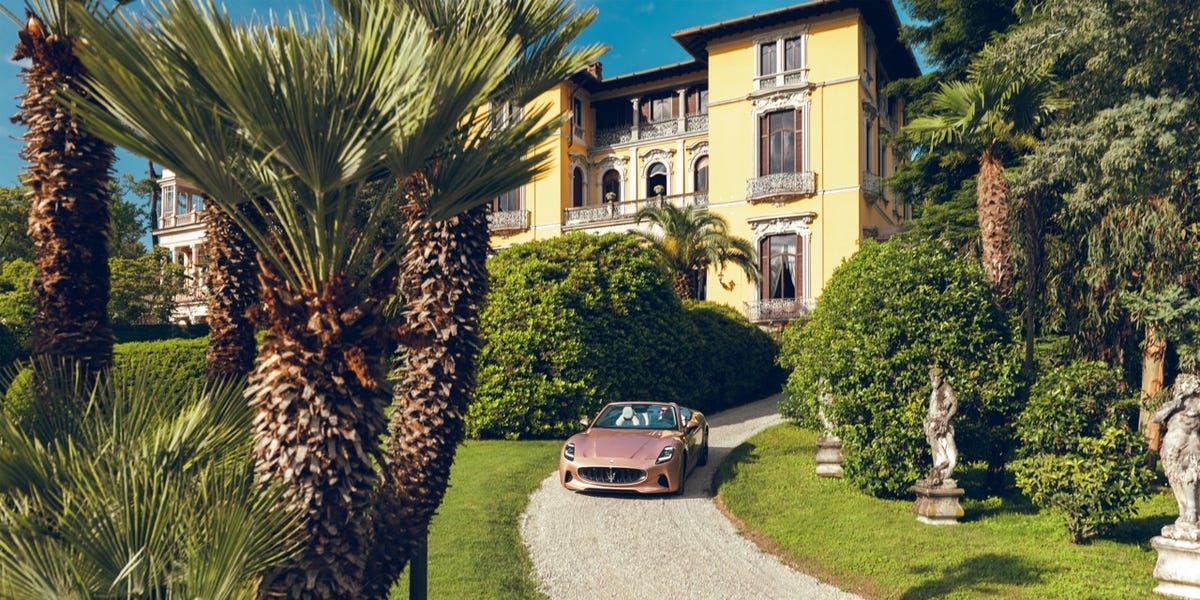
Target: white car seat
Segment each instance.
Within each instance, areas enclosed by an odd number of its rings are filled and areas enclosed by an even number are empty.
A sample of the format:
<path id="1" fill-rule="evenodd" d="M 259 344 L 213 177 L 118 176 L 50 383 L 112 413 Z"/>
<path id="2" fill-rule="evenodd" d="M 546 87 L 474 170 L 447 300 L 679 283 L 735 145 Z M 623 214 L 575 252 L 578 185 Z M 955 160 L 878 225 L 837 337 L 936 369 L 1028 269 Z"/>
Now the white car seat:
<path id="1" fill-rule="evenodd" d="M 616 421 L 616 426 L 621 427 L 635 427 L 642 424 L 637 415 L 636 415 L 632 406 L 624 406 L 621 414 Z"/>

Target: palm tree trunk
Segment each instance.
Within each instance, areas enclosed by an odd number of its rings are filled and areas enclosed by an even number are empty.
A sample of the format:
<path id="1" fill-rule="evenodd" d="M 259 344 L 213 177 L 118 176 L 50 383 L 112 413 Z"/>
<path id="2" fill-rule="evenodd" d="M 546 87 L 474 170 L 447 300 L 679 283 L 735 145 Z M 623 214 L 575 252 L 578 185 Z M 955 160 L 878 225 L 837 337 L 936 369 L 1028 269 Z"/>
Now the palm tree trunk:
<path id="1" fill-rule="evenodd" d="M 227 377 L 241 378 L 252 372 L 257 352 L 254 321 L 252 312 L 259 300 L 260 291 L 255 249 L 251 242 L 225 211 L 212 203 L 208 203 L 205 210 L 206 228 L 205 246 L 207 256 L 208 322 L 210 329 L 210 339 L 206 355 L 206 374 L 209 381 Z M 246 206 L 242 210 L 254 210 Z"/>
<path id="2" fill-rule="evenodd" d="M 81 93 L 79 82 L 86 71 L 73 52 L 76 41 L 68 36 L 48 36 L 42 22 L 29 12 L 27 26 L 18 33 L 19 41 L 13 56 L 14 60 L 29 59 L 29 66 L 21 68 L 26 88 L 21 97 L 21 109 L 13 121 L 27 127 L 21 157 L 28 161 L 26 184 L 32 189 L 28 231 L 35 248 L 34 308 L 31 341 L 33 355 L 80 362 L 88 372 L 98 373 L 112 364 L 113 337 L 109 322 L 110 273 L 108 264 L 109 212 L 109 176 L 114 160 L 113 147 L 84 131 L 82 124 L 56 101 L 55 96 L 65 85 Z"/>
<path id="3" fill-rule="evenodd" d="M 373 535 L 373 500 L 377 485 L 376 465 L 382 458 L 378 442 L 386 429 L 385 409 L 387 398 L 382 357 L 387 345 L 382 303 L 394 286 L 395 278 L 381 277 L 387 284 L 372 289 L 366 300 L 355 299 L 350 283 L 344 277 L 329 284 L 322 293 L 293 289 L 260 260 L 260 274 L 269 328 L 247 391 L 256 414 L 256 464 L 263 481 L 278 480 L 286 486 L 288 500 L 302 507 L 306 542 L 295 559 L 266 578 L 262 595 L 295 598 L 362 598 L 362 580 Z"/>
<path id="4" fill-rule="evenodd" d="M 406 184 L 402 217 L 410 246 L 401 261 L 400 290 L 403 307 L 398 327 L 400 342 L 393 373 L 394 391 L 377 533 L 376 552 L 369 562 L 366 598 L 386 598 L 390 587 L 427 535 L 429 523 L 445 494 L 456 450 L 464 435 L 463 420 L 475 386 L 475 359 L 480 343 L 478 323 L 488 284 L 486 265 L 489 237 L 486 206 L 481 206 L 444 221 L 431 222 L 427 213 L 428 197 L 424 181 L 417 177 Z"/>
<path id="5" fill-rule="evenodd" d="M 692 299 L 695 288 L 694 284 L 689 277 L 688 273 L 682 272 L 672 273 L 672 287 L 678 297 L 682 299 Z"/>
<path id="6" fill-rule="evenodd" d="M 1011 257 L 1012 245 L 1009 222 L 1010 208 L 1008 198 L 1008 185 L 1004 175 L 1004 166 L 989 147 L 980 158 L 980 170 L 977 181 L 978 215 L 982 244 L 982 262 L 985 273 L 995 293 L 1002 299 L 1008 298 L 1012 290 L 1013 270 Z"/>

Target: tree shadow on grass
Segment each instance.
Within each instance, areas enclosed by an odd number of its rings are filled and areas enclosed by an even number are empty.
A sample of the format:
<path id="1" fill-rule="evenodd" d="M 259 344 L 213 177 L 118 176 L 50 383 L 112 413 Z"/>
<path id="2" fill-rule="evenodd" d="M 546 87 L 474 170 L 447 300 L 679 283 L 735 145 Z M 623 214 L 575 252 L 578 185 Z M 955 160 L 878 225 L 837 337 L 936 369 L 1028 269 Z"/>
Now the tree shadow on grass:
<path id="1" fill-rule="evenodd" d="M 1125 520 L 1114 526 L 1111 532 L 1103 537 L 1118 543 L 1138 545 L 1148 549 L 1151 538 L 1160 534 L 1163 527 L 1173 523 L 1177 518 L 1173 515 L 1152 515 Z"/>
<path id="2" fill-rule="evenodd" d="M 740 465 L 759 463 L 760 455 L 755 452 L 756 446 L 752 443 L 746 442 L 733 449 L 723 460 L 713 476 L 712 487 L 714 491 L 726 482 L 735 479 L 738 473 Z"/>
<path id="3" fill-rule="evenodd" d="M 940 576 L 930 573 L 929 577 L 937 577 L 905 591 L 900 597 L 907 600 L 943 597 L 953 592 L 967 590 L 990 596 L 1002 597 L 1005 592 L 1002 586 L 1014 586 L 1035 585 L 1041 582 L 1049 570 L 1020 556 L 1005 554 L 990 553 L 968 558 L 943 569 Z"/>

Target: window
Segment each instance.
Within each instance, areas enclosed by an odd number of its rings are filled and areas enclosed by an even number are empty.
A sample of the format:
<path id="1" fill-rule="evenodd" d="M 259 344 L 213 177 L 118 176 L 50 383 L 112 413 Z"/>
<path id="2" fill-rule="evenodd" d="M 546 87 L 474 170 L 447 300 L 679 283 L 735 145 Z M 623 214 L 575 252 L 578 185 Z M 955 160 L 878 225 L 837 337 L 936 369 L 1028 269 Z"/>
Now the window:
<path id="1" fill-rule="evenodd" d="M 806 53 L 805 35 L 793 33 L 780 34 L 777 38 L 760 41 L 758 47 L 756 84 L 759 89 L 802 83 L 805 81 Z"/>
<path id="2" fill-rule="evenodd" d="M 708 92 L 707 88 L 695 88 L 688 90 L 686 100 L 686 114 L 690 115 L 703 114 L 708 114 Z"/>
<path id="3" fill-rule="evenodd" d="M 572 173 L 572 207 L 579 207 L 584 206 L 585 199 L 584 194 L 585 187 L 584 184 L 584 175 L 581 168 L 575 167 Z"/>
<path id="4" fill-rule="evenodd" d="M 584 131 L 584 113 L 582 100 L 576 97 L 572 97 L 572 129 L 575 137 L 582 138 Z"/>
<path id="5" fill-rule="evenodd" d="M 795 110 L 784 110 L 763 115 L 760 120 L 760 175 L 797 172 L 802 170 L 801 141 L 800 112 Z"/>
<path id="6" fill-rule="evenodd" d="M 777 41 L 772 41 L 762 44 L 759 48 L 759 75 L 763 76 L 773 75 L 778 71 L 777 46 Z"/>
<path id="7" fill-rule="evenodd" d="M 177 192 L 176 199 L 175 215 L 183 215 L 191 212 L 191 194 L 186 192 Z"/>
<path id="8" fill-rule="evenodd" d="M 650 107 L 649 122 L 657 122 L 667 120 L 674 118 L 672 107 L 673 98 L 669 97 L 663 97 L 661 98 L 655 98 L 650 101 Z"/>
<path id="9" fill-rule="evenodd" d="M 602 197 L 605 202 L 621 202 L 621 177 L 618 171 L 611 169 L 604 173 L 602 180 Z"/>
<path id="10" fill-rule="evenodd" d="M 507 192 L 498 196 L 493 200 L 492 207 L 493 212 L 510 212 L 523 210 L 523 195 L 521 187 Z"/>
<path id="11" fill-rule="evenodd" d="M 762 299 L 793 299 L 801 297 L 802 290 L 800 241 L 798 236 L 794 234 L 768 236 L 761 241 L 760 255 L 762 282 Z"/>
<path id="12" fill-rule="evenodd" d="M 510 126 L 522 117 L 522 108 L 513 102 L 500 102 L 492 105 L 492 111 L 491 115 L 492 127 L 496 129 L 503 129 Z"/>
<path id="13" fill-rule="evenodd" d="M 172 184 L 167 184 L 162 186 L 162 209 L 161 213 L 164 220 L 169 215 L 175 214 L 176 192 L 176 187 Z"/>
<path id="14" fill-rule="evenodd" d="M 198 212 L 203 211 L 205 207 L 206 198 L 203 194 L 198 194 L 193 196 L 193 210 Z"/>
<path id="15" fill-rule="evenodd" d="M 708 157 L 704 156 L 697 160 L 694 167 L 694 177 L 693 181 L 694 191 L 698 193 L 706 193 L 708 190 Z"/>
<path id="16" fill-rule="evenodd" d="M 661 194 L 665 196 L 668 192 L 667 180 L 668 182 L 668 172 L 666 166 L 660 162 L 656 162 L 650 166 L 647 172 L 646 195 L 647 198 L 655 197 Z M 660 186 L 662 191 L 657 190 Z"/>
<path id="17" fill-rule="evenodd" d="M 865 140 L 864 144 L 865 154 L 865 162 L 866 172 L 871 173 L 875 173 L 873 166 L 872 130 L 872 124 L 870 120 L 865 122 Z"/>
<path id="18" fill-rule="evenodd" d="M 803 68 L 803 59 L 801 38 L 797 37 L 784 39 L 784 53 L 783 58 L 784 60 L 783 71 L 788 72 L 798 70 Z"/>

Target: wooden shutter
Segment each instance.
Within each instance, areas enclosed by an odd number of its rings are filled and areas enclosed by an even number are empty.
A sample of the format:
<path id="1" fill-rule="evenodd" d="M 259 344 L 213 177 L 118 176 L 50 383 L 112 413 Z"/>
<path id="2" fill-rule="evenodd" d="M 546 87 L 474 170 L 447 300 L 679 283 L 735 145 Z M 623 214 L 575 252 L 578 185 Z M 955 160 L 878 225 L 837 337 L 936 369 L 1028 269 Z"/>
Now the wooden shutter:
<path id="1" fill-rule="evenodd" d="M 761 275 L 761 293 L 760 297 L 765 300 L 770 298 L 770 257 L 769 253 L 770 247 L 770 236 L 763 239 L 760 245 L 760 251 L 759 255 Z"/>
<path id="2" fill-rule="evenodd" d="M 769 114 L 760 117 L 760 156 L 759 160 L 760 164 L 760 176 L 764 176 L 769 173 L 770 145 Z"/>
<path id="3" fill-rule="evenodd" d="M 794 160 L 793 171 L 798 173 L 802 171 L 802 167 L 804 163 L 803 157 L 802 132 L 802 119 L 803 115 L 801 110 L 796 110 L 794 114 Z"/>

